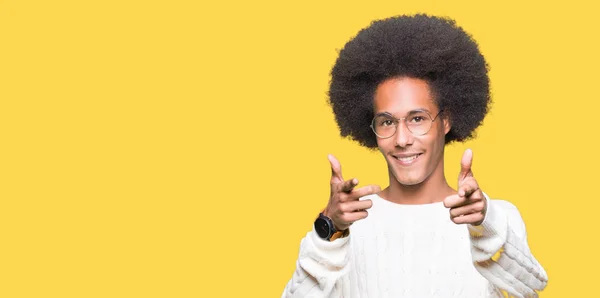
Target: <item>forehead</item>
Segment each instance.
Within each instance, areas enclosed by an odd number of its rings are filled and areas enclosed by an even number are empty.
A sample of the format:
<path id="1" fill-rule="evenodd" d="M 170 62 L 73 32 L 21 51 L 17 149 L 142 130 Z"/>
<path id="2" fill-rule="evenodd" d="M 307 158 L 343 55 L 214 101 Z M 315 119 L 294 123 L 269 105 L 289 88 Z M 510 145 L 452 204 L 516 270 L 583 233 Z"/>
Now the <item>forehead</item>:
<path id="1" fill-rule="evenodd" d="M 437 113 L 437 106 L 432 96 L 429 85 L 425 80 L 405 77 L 389 79 L 379 84 L 376 90 L 374 98 L 374 114 L 386 112 L 398 116 L 404 115 L 411 111 L 421 109 L 427 110 L 431 113 Z"/>

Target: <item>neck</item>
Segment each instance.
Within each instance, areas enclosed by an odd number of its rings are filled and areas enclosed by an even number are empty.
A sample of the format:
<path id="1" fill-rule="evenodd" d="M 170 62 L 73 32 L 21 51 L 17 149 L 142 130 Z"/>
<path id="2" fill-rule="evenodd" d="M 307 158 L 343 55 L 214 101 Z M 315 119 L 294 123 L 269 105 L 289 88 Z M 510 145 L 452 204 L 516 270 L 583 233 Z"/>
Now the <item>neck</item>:
<path id="1" fill-rule="evenodd" d="M 412 185 L 404 185 L 399 182 L 392 173 L 390 170 L 389 175 L 389 186 L 381 192 L 381 196 L 387 200 L 399 204 L 429 204 L 443 201 L 445 197 L 452 195 L 455 191 L 448 184 L 445 178 L 443 159 L 441 159 L 440 162 L 436 168 L 425 180 L 418 184 Z"/>

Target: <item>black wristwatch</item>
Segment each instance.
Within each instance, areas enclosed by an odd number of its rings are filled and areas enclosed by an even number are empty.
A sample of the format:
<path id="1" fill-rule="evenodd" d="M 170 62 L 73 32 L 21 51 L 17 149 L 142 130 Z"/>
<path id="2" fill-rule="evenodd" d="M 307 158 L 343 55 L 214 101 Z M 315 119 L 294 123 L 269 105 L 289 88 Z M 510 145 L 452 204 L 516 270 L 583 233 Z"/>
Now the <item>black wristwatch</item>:
<path id="1" fill-rule="evenodd" d="M 315 220 L 314 225 L 316 231 L 319 237 L 325 240 L 330 241 L 337 239 L 341 236 L 345 235 L 348 230 L 344 231 L 337 231 L 333 222 L 330 218 L 320 213 L 318 218 Z"/>

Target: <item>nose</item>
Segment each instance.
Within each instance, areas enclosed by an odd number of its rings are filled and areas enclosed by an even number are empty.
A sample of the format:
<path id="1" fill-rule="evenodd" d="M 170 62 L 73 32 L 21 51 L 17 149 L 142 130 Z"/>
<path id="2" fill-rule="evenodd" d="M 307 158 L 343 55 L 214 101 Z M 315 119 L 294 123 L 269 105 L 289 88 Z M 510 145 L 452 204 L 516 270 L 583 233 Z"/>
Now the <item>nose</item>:
<path id="1" fill-rule="evenodd" d="M 406 147 L 407 145 L 411 145 L 413 142 L 413 136 L 411 132 L 408 129 L 403 120 L 398 123 L 396 134 L 395 137 L 396 146 L 401 147 Z"/>

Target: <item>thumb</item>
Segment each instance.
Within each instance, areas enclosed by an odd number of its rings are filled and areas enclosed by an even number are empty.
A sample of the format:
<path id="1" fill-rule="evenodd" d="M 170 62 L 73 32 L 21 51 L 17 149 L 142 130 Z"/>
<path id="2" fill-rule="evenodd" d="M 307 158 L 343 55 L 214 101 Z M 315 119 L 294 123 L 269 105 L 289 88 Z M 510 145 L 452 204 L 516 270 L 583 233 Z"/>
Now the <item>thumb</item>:
<path id="1" fill-rule="evenodd" d="M 471 168 L 472 167 L 473 153 L 471 149 L 467 149 L 464 153 L 461 162 L 461 170 L 459 176 L 459 182 L 465 179 L 466 177 L 473 176 Z"/>
<path id="2" fill-rule="evenodd" d="M 329 154 L 328 157 L 329 163 L 330 161 L 331 169 L 332 173 L 331 182 L 343 182 L 344 180 L 341 171 L 341 165 L 339 161 L 331 154 Z"/>

